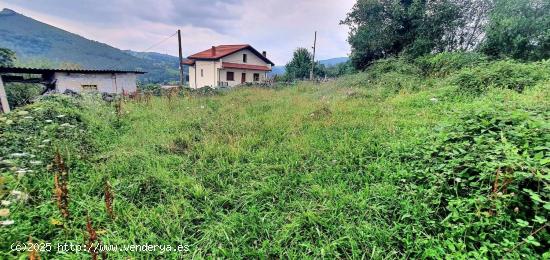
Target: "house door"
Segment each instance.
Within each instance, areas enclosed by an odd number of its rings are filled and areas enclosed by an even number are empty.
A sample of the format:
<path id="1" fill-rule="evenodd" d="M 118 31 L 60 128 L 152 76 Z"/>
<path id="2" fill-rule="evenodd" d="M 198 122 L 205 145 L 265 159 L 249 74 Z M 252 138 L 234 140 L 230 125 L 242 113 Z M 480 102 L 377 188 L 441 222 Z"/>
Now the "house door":
<path id="1" fill-rule="evenodd" d="M 241 79 L 241 83 L 245 83 L 246 81 L 246 73 L 242 73 Z"/>

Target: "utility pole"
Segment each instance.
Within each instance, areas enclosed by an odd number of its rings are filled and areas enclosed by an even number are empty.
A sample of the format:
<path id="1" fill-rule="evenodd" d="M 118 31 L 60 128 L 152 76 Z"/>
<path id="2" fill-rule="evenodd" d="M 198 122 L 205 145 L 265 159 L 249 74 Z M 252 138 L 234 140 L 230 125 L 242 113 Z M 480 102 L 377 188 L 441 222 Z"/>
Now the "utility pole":
<path id="1" fill-rule="evenodd" d="M 313 48 L 313 52 L 312 63 L 310 73 L 310 80 L 313 80 L 314 78 L 315 59 L 316 45 L 316 38 L 317 32 L 315 31 Z"/>
<path id="2" fill-rule="evenodd" d="M 185 79 L 184 80 L 183 65 L 182 49 L 181 40 L 181 31 L 179 28 L 177 31 L 178 35 L 178 39 L 179 55 L 179 61 L 180 79 L 180 86 L 184 87 L 184 83 Z"/>

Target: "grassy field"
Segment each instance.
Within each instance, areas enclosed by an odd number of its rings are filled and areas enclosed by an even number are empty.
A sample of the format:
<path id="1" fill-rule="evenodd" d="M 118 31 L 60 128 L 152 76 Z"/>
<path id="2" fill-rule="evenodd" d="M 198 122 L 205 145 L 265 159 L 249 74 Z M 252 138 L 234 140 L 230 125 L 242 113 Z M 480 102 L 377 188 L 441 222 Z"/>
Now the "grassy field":
<path id="1" fill-rule="evenodd" d="M 384 259 L 416 257 L 440 257 L 448 253 L 460 257 L 538 257 L 548 249 L 548 156 L 549 80 L 537 77 L 521 92 L 495 87 L 475 95 L 464 93 L 456 83 L 476 69 L 464 69 L 450 76 L 431 77 L 394 69 L 384 69 L 363 73 L 320 84 L 303 82 L 280 88 L 244 88 L 208 95 L 155 97 L 148 101 L 123 102 L 118 117 L 113 107 L 90 98 L 53 97 L 21 109 L 1 119 L 2 200 L 11 200 L 9 216 L 0 218 L 14 220 L 13 224 L 0 227 L 0 257 L 26 256 L 10 249 L 11 243 L 25 243 L 31 235 L 34 242 L 53 243 L 53 252 L 40 252 L 41 256 L 75 259 L 87 256 L 88 252 L 55 252 L 59 243 L 85 244 L 90 234 L 86 230 L 87 216 L 103 245 L 185 245 L 185 252 L 107 252 L 110 258 L 154 256 L 174 257 L 180 253 L 188 257 L 275 258 L 361 258 Z M 499 194 L 490 192 L 498 181 L 482 172 L 471 179 L 461 177 L 465 170 L 445 170 L 452 162 L 427 151 L 448 147 L 453 160 L 484 155 L 480 147 L 456 148 L 440 135 L 465 134 L 469 126 L 484 124 L 485 116 L 490 123 L 493 118 L 514 118 L 509 126 L 530 140 L 527 148 L 512 139 L 492 139 L 486 144 L 496 151 L 503 142 L 517 149 L 504 157 L 483 157 L 488 166 L 496 160 L 506 164 L 513 155 L 535 158 L 533 164 L 524 158 L 509 165 L 528 162 L 533 176 L 514 180 Z M 56 204 L 53 178 L 57 166 L 52 164 L 57 148 L 67 164 L 70 218 L 63 218 Z M 537 182 L 540 202 L 521 202 L 522 189 Z M 109 216 L 104 203 L 106 181 L 114 194 L 114 217 Z M 523 203 L 532 209 L 514 216 L 514 203 Z M 491 126 L 479 132 L 507 136 L 509 132 L 496 130 Z M 477 182 L 463 194 L 459 182 Z M 485 208 L 480 198 L 489 198 L 493 206 Z M 18 198 L 13 190 L 23 192 L 29 198 Z M 485 143 L 478 137 L 475 144 Z M 513 185 L 520 187 L 514 194 Z"/>

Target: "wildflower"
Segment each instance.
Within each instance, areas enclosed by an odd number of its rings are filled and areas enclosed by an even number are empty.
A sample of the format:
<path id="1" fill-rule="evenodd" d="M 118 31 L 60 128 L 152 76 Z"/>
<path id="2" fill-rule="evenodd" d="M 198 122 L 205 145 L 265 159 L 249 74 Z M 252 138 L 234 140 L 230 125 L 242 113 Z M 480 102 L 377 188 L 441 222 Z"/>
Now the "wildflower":
<path id="1" fill-rule="evenodd" d="M 54 121 L 52 120 L 48 120 L 50 119 L 44 121 L 47 123 L 52 123 Z"/>
<path id="2" fill-rule="evenodd" d="M 433 97 L 429 100 L 435 103 L 436 102 L 438 102 L 438 99 L 434 97 Z"/>
<path id="3" fill-rule="evenodd" d="M 7 220 L 3 221 L 0 221 L 0 225 L 5 226 L 11 225 L 15 223 L 14 222 L 13 220 Z"/>
<path id="4" fill-rule="evenodd" d="M 0 217 L 6 217 L 10 215 L 10 210 L 6 208 L 2 209 L 0 209 Z"/>
<path id="5" fill-rule="evenodd" d="M 72 126 L 68 123 L 63 123 L 65 124 L 61 124 L 60 127 L 68 127 Z"/>
<path id="6" fill-rule="evenodd" d="M 7 206 L 11 205 L 11 202 L 7 200 L 1 200 L 0 204 L 3 206 Z"/>
<path id="7" fill-rule="evenodd" d="M 62 118 L 66 116 L 62 114 L 55 117 L 57 117 L 58 118 Z"/>
<path id="8" fill-rule="evenodd" d="M 11 193 L 11 195 L 15 197 L 16 200 L 22 201 L 26 201 L 28 199 L 28 195 L 25 193 L 20 191 L 14 190 Z"/>
<path id="9" fill-rule="evenodd" d="M 4 160 L 0 161 L 1 164 L 9 165 L 13 165 L 15 163 L 13 161 L 9 160 Z"/>
<path id="10" fill-rule="evenodd" d="M 28 153 L 13 153 L 9 155 L 11 156 L 10 157 L 14 158 L 18 158 L 30 156 L 29 155 Z"/>
<path id="11" fill-rule="evenodd" d="M 12 120 L 8 120 L 7 119 L 6 124 L 9 125 L 13 124 L 13 121 Z"/>

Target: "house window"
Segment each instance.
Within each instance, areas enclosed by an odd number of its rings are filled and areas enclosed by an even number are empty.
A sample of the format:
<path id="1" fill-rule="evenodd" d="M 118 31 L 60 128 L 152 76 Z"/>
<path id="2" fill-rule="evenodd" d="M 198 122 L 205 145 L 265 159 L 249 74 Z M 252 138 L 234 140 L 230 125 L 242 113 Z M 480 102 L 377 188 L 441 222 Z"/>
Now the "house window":
<path id="1" fill-rule="evenodd" d="M 226 80 L 229 81 L 234 81 L 234 72 L 230 72 L 228 71 L 226 75 Z"/>
<path id="2" fill-rule="evenodd" d="M 247 63 L 247 54 L 243 54 L 243 63 Z"/>
<path id="3" fill-rule="evenodd" d="M 204 77 L 203 69 L 201 69 L 201 77 Z"/>
<path id="4" fill-rule="evenodd" d="M 253 79 L 256 83 L 257 82 L 260 80 L 260 74 L 258 73 L 254 73 L 253 75 Z"/>
<path id="5" fill-rule="evenodd" d="M 92 92 L 97 91 L 97 85 L 81 85 L 83 91 L 88 92 Z"/>

